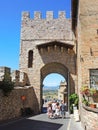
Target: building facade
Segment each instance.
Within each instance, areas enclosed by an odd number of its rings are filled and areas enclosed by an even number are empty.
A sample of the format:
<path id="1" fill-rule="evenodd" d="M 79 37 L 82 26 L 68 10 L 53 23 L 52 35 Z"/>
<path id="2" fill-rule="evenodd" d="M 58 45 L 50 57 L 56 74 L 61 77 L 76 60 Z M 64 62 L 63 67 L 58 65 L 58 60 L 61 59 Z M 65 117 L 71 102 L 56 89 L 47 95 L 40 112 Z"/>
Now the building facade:
<path id="1" fill-rule="evenodd" d="M 67 104 L 68 100 L 67 97 L 68 99 L 67 95 L 68 91 L 67 90 L 67 84 L 65 80 L 64 82 L 62 81 L 61 80 L 60 85 L 58 91 L 58 98 L 60 101 L 64 101 L 64 104 L 66 102 Z"/>
<path id="2" fill-rule="evenodd" d="M 96 130 L 98 129 L 98 125 L 97 121 L 98 119 L 97 115 L 98 111 L 97 108 L 95 113 L 95 109 L 91 109 L 88 107 L 83 107 L 81 99 L 82 99 L 80 92 L 81 85 L 82 86 L 88 86 L 89 88 L 93 88 L 97 90 L 98 90 L 98 0 L 91 0 L 93 1 L 85 0 L 72 0 L 72 29 L 74 33 L 76 41 L 77 47 L 77 82 L 79 93 L 78 91 L 80 98 L 80 110 L 81 120 L 85 130 Z M 97 99 L 98 92 L 97 95 L 94 97 L 92 97 L 92 101 L 97 104 L 98 102 L 98 97 Z"/>

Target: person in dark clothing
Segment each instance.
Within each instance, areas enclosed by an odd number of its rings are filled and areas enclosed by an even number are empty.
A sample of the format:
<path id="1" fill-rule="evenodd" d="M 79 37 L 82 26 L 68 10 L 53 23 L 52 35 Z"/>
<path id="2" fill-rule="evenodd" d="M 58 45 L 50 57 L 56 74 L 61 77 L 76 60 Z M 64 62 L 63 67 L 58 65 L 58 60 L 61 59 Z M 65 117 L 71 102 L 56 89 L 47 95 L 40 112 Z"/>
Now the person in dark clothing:
<path id="1" fill-rule="evenodd" d="M 60 108 L 62 118 L 65 118 L 66 114 L 66 106 L 64 102 L 62 100 Z"/>

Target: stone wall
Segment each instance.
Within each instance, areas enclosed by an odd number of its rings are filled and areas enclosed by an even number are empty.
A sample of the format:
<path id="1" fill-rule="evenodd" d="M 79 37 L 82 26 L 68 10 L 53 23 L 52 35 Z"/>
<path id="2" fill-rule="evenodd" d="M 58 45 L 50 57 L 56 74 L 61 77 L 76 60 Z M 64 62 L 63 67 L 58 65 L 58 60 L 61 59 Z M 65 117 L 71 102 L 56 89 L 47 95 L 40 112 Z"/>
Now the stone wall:
<path id="1" fill-rule="evenodd" d="M 77 28 L 78 32 L 77 36 L 78 48 L 77 55 L 78 53 L 78 76 L 79 76 L 78 78 L 82 80 L 78 80 L 79 87 L 85 84 L 89 86 L 90 84 L 90 69 L 94 69 L 98 68 L 98 44 L 97 46 L 98 40 L 98 32 L 97 34 L 98 26 L 98 7 L 97 9 L 98 1 L 96 0 L 91 0 L 93 1 L 85 0 L 80 0 L 79 2 L 79 6 L 78 23 Z"/>
<path id="2" fill-rule="evenodd" d="M 11 77 L 12 83 L 13 81 L 15 86 L 19 86 L 23 87 L 27 85 L 30 85 L 29 82 L 27 74 L 18 70 L 13 70 L 11 73 Z"/>
<path id="3" fill-rule="evenodd" d="M 97 130 L 98 128 L 98 109 L 97 112 L 95 112 L 89 109 L 88 110 L 82 107 L 81 110 L 81 119 L 82 125 L 85 130 Z"/>
<path id="4" fill-rule="evenodd" d="M 2 91 L 0 89 L 0 121 L 7 120 L 15 118 L 21 117 L 23 113 L 22 114 L 22 109 L 25 108 L 30 108 L 32 110 L 32 114 L 35 114 L 39 112 L 39 108 L 35 106 L 38 106 L 38 102 L 34 94 L 34 92 L 33 87 L 27 86 L 25 87 L 17 87 L 10 93 L 8 97 L 3 95 Z M 20 97 L 24 95 L 26 98 L 27 99 L 23 102 L 22 98 Z"/>
<path id="5" fill-rule="evenodd" d="M 68 40 L 68 39 L 72 40 L 73 36 L 72 38 L 71 23 L 71 19 L 67 19 L 65 15 L 65 12 L 64 11 L 60 11 L 58 17 L 59 18 L 54 18 L 53 16 L 53 12 L 51 11 L 47 11 L 46 14 L 46 18 L 42 18 L 41 16 L 41 12 L 34 12 L 34 16 L 33 20 L 30 16 L 30 13 L 28 12 L 23 12 L 22 15 L 21 32 L 21 39 L 24 40 L 30 40 L 35 39 L 33 40 L 39 39 L 37 40 L 49 39 L 53 39 L 51 40 L 55 39 L 57 40 L 58 39 L 64 39 Z"/>
<path id="6" fill-rule="evenodd" d="M 4 80 L 8 80 L 14 82 L 14 86 L 21 86 L 22 87 L 30 85 L 27 74 L 23 72 L 18 70 L 13 70 L 11 73 L 11 68 L 3 66 L 0 66 L 0 82 L 2 82 Z"/>
<path id="7" fill-rule="evenodd" d="M 9 67 L 1 66 L 0 66 L 0 81 L 2 81 L 4 79 L 11 80 L 11 76 L 10 73 L 11 69 Z"/>

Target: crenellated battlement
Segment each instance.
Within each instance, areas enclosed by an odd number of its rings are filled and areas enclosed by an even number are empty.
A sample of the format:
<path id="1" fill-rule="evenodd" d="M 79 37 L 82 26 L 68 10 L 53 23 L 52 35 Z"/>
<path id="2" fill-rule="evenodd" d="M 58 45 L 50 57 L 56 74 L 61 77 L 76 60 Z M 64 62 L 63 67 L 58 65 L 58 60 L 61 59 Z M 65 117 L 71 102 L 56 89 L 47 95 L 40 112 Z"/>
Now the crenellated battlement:
<path id="1" fill-rule="evenodd" d="M 46 19 L 50 20 L 54 19 L 54 12 L 52 11 L 47 11 L 46 14 Z M 42 13 L 38 11 L 35 11 L 34 14 L 34 18 L 33 19 L 37 20 L 38 19 L 42 19 Z M 64 11 L 59 11 L 58 14 L 58 19 L 66 19 L 66 12 Z M 25 20 L 30 19 L 30 12 L 23 12 L 22 15 L 22 20 Z"/>
<path id="2" fill-rule="evenodd" d="M 44 18 L 42 17 L 42 13 L 37 11 L 35 11 L 34 14 L 33 19 L 31 16 L 30 18 L 30 13 L 28 12 L 23 12 L 22 15 L 21 33 L 21 39 L 49 39 L 72 39 L 71 21 L 71 19 L 66 18 L 66 12 L 64 11 L 59 11 L 58 14 L 58 18 L 54 18 L 54 14 L 53 11 L 47 11 L 46 14 L 46 18 Z"/>
<path id="3" fill-rule="evenodd" d="M 41 19 L 42 17 L 42 16 L 41 12 L 37 12 L 39 11 L 35 12 L 34 13 L 34 19 Z"/>
<path id="4" fill-rule="evenodd" d="M 22 20 L 26 20 L 30 18 L 30 13 L 28 12 L 22 12 Z"/>
<path id="5" fill-rule="evenodd" d="M 29 85 L 28 78 L 27 79 L 27 74 L 18 70 L 13 70 L 11 73 L 11 68 L 3 66 L 0 66 L 0 81 L 1 83 L 4 79 L 9 80 L 13 82 L 14 82 L 15 87 L 16 86 L 20 86 L 22 87 L 28 85 Z"/>

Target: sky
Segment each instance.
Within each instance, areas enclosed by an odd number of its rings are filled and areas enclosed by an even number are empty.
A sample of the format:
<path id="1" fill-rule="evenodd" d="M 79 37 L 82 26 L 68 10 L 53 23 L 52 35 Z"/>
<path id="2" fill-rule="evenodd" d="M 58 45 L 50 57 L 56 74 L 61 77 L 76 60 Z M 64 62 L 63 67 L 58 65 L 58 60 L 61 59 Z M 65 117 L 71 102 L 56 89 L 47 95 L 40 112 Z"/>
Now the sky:
<path id="1" fill-rule="evenodd" d="M 54 13 L 54 18 L 57 18 L 58 16 L 58 11 L 66 11 L 66 17 L 69 18 L 71 13 L 71 0 L 0 0 L 0 66 L 6 66 L 11 68 L 11 70 L 18 70 L 19 68 L 19 62 L 20 44 L 20 39 L 21 21 L 21 15 L 23 11 L 29 11 L 31 16 L 33 19 L 34 11 L 39 11 L 42 13 L 42 17 L 45 18 L 46 12 L 47 11 L 53 11 Z"/>
<path id="2" fill-rule="evenodd" d="M 43 82 L 43 86 L 46 87 L 58 87 L 59 86 L 61 81 L 64 82 L 66 79 L 61 75 L 56 73 L 52 73 L 48 75 L 47 75 L 44 80 Z"/>

